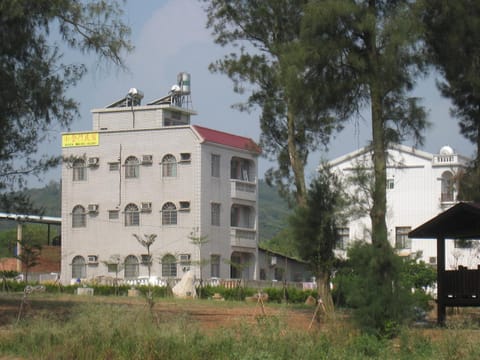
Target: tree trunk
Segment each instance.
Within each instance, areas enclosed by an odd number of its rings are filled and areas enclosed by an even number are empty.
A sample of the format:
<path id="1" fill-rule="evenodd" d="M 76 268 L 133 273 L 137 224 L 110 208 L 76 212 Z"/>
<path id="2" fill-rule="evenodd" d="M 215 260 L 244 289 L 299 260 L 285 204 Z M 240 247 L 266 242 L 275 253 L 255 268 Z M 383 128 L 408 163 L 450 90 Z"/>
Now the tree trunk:
<path id="1" fill-rule="evenodd" d="M 372 226 L 372 245 L 380 247 L 387 244 L 388 240 L 386 222 L 385 218 L 386 214 L 386 177 L 387 143 L 385 137 L 385 129 L 383 109 L 383 92 L 381 74 L 382 74 L 377 44 L 376 28 L 372 28 L 366 41 L 367 45 L 371 80 L 369 85 L 371 106 L 372 120 L 373 161 L 374 173 L 374 186 L 372 198 L 373 204 L 370 215 Z M 369 0 L 369 10 L 373 17 L 377 17 L 376 0 Z"/>
<path id="2" fill-rule="evenodd" d="M 288 130 L 288 147 L 289 159 L 292 170 L 294 177 L 295 186 L 296 190 L 296 198 L 298 206 L 306 206 L 306 198 L 307 194 L 306 187 L 304 171 L 305 166 L 303 158 L 299 153 L 298 150 L 295 137 L 296 135 L 295 118 L 289 109 L 287 116 Z"/>
<path id="3" fill-rule="evenodd" d="M 322 309 L 327 313 L 324 315 L 331 315 L 334 311 L 334 305 L 332 296 L 330 288 L 330 275 L 326 272 L 322 272 L 317 274 L 316 283 L 317 281 L 317 291 L 319 298 L 323 303 L 324 308 Z"/>
<path id="4" fill-rule="evenodd" d="M 377 85 L 374 81 L 371 87 L 371 100 L 372 122 L 373 156 L 374 177 L 373 204 L 370 215 L 372 224 L 372 245 L 379 246 L 385 245 L 388 241 L 386 221 L 386 170 L 387 152 L 384 128 L 384 124 L 381 101 L 381 95 Z"/>

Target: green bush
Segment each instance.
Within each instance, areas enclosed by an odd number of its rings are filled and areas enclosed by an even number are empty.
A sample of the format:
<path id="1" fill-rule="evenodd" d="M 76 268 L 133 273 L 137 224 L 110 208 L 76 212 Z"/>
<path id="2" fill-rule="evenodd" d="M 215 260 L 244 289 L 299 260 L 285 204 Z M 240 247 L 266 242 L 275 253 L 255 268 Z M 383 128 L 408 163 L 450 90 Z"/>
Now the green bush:
<path id="1" fill-rule="evenodd" d="M 402 325 L 413 318 L 415 306 L 411 291 L 411 284 L 407 284 L 402 276 L 403 266 L 402 259 L 394 253 L 389 246 L 379 247 L 362 243 L 353 246 L 349 251 L 347 265 L 337 275 L 337 288 L 335 296 L 339 299 L 338 292 L 341 291 L 345 304 L 353 309 L 353 317 L 357 324 L 364 332 L 378 336 L 392 337 L 397 335 Z"/>

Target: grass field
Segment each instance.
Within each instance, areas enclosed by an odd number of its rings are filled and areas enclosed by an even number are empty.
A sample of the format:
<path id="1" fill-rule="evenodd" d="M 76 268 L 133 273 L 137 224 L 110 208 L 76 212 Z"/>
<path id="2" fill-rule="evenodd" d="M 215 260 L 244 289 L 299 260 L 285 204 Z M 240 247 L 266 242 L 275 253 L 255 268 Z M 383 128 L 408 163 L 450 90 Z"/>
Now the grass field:
<path id="1" fill-rule="evenodd" d="M 353 328 L 347 311 L 338 311 L 334 318 L 322 320 L 309 328 L 314 309 L 306 306 L 278 304 L 266 304 L 264 316 L 260 304 L 230 301 L 157 299 L 152 313 L 143 298 L 86 296 L 55 294 L 31 294 L 21 320 L 17 319 L 22 293 L 0 293 L 0 358 L 7 359 L 365 359 L 480 359 L 478 311 L 474 310 L 453 316 L 447 328 L 437 328 L 433 326 L 405 328 L 396 339 L 380 339 L 360 333 Z"/>

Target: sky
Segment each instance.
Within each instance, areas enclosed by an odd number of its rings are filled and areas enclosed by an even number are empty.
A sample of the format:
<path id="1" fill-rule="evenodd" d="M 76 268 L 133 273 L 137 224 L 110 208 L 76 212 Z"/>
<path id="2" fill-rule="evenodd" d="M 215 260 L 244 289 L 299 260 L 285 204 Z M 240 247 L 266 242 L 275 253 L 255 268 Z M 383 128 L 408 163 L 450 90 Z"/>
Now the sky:
<path id="1" fill-rule="evenodd" d="M 243 95 L 234 93 L 232 81 L 225 75 L 211 73 L 208 69 L 209 64 L 222 57 L 228 50 L 214 44 L 210 31 L 206 27 L 206 15 L 202 8 L 203 4 L 197 0 L 128 0 L 124 8 L 124 20 L 132 29 L 131 40 L 136 49 L 125 57 L 128 72 L 96 64 L 94 56 L 84 57 L 69 49 L 65 54 L 65 61 L 80 61 L 86 63 L 89 71 L 78 85 L 67 93 L 80 103 L 80 116 L 70 127 L 70 131 L 89 131 L 92 127 L 91 109 L 104 107 L 124 97 L 130 88 L 134 87 L 144 92 L 143 104 L 166 95 L 176 80 L 178 72 L 188 72 L 191 76 L 191 95 L 193 108 L 199 113 L 190 120 L 195 124 L 251 138 L 257 142 L 260 135 L 259 110 L 248 113 L 233 109 L 231 105 L 247 100 L 248 92 Z M 450 102 L 441 97 L 435 85 L 435 74 L 419 81 L 413 95 L 423 98 L 423 104 L 428 111 L 431 128 L 427 131 L 425 144 L 419 149 L 436 154 L 443 145 L 450 145 L 457 153 L 472 157 L 474 150 L 473 145 L 459 134 L 458 122 L 449 115 Z M 367 145 L 371 137 L 368 111 L 364 111 L 362 118 L 351 120 L 342 132 L 332 139 L 328 151 L 323 150 L 311 155 L 306 171 L 307 178 L 312 178 L 320 159 L 332 159 Z M 50 141 L 42 145 L 40 150 L 44 153 L 61 154 L 61 132 L 66 129 L 52 129 Z M 60 181 L 60 168 L 49 172 L 40 182 L 30 181 L 31 186 L 40 187 L 52 180 Z M 267 169 L 276 165 L 264 158 L 260 158 L 258 176 L 262 178 Z"/>

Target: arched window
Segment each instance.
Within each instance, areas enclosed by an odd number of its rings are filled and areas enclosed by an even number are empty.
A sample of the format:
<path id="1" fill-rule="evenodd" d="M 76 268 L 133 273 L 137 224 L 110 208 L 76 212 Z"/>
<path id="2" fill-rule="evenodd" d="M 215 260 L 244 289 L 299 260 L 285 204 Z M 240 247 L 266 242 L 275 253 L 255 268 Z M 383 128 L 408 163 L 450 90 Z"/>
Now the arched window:
<path id="1" fill-rule="evenodd" d="M 169 154 L 168 154 L 163 157 L 162 162 L 162 173 L 163 177 L 176 177 L 177 173 L 177 164 L 176 159 L 173 155 Z"/>
<path id="2" fill-rule="evenodd" d="M 85 279 L 86 277 L 86 264 L 85 259 L 81 256 L 75 256 L 72 261 L 72 279 Z"/>
<path id="3" fill-rule="evenodd" d="M 140 214 L 138 206 L 132 203 L 129 203 L 125 208 L 125 226 L 139 226 L 139 218 Z"/>
<path id="4" fill-rule="evenodd" d="M 162 210 L 162 224 L 165 225 L 176 225 L 177 223 L 177 211 L 176 207 L 173 203 L 169 202 L 163 205 Z"/>
<path id="5" fill-rule="evenodd" d="M 73 172 L 73 181 L 82 181 L 86 180 L 86 167 L 85 160 L 81 159 L 77 159 L 73 162 L 72 166 Z"/>
<path id="6" fill-rule="evenodd" d="M 125 278 L 137 278 L 139 274 L 139 262 L 136 256 L 132 255 L 130 255 L 126 257 L 124 266 Z"/>
<path id="7" fill-rule="evenodd" d="M 450 171 L 446 171 L 442 173 L 441 184 L 441 201 L 444 202 L 449 202 L 454 201 L 454 189 L 453 176 L 451 172 Z"/>
<path id="8" fill-rule="evenodd" d="M 172 254 L 168 254 L 164 256 L 163 256 L 161 261 L 162 263 L 162 276 L 165 277 L 176 277 L 177 275 L 177 264 L 175 256 L 171 255 Z"/>
<path id="9" fill-rule="evenodd" d="M 129 156 L 125 161 L 125 178 L 138 178 L 139 176 L 139 160 L 134 156 Z"/>
<path id="10" fill-rule="evenodd" d="M 75 228 L 82 227 L 86 227 L 86 214 L 85 209 L 82 205 L 78 205 L 73 208 L 72 213 L 72 227 Z"/>

